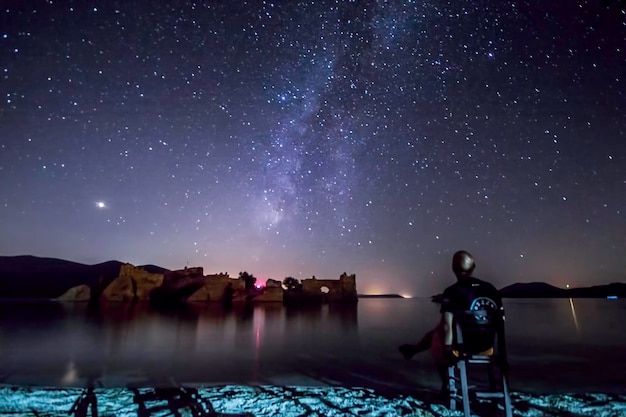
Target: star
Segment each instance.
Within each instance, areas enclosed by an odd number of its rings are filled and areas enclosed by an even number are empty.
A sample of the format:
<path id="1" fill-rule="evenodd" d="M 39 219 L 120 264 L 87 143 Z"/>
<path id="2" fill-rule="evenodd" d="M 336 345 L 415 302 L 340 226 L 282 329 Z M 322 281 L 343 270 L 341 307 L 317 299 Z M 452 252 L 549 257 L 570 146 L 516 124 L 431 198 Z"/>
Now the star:
<path id="1" fill-rule="evenodd" d="M 107 208 L 107 206 L 105 202 L 101 201 L 97 201 L 95 204 L 98 209 L 103 209 Z"/>

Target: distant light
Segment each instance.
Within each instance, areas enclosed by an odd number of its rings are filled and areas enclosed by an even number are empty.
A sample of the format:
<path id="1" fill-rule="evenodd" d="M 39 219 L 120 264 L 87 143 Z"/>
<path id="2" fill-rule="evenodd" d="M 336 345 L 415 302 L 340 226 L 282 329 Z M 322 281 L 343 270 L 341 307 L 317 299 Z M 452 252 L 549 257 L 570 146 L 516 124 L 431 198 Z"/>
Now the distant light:
<path id="1" fill-rule="evenodd" d="M 566 288 L 568 288 L 569 290 L 570 286 L 569 284 L 568 284 L 566 284 Z"/>
<path id="2" fill-rule="evenodd" d="M 100 201 L 99 201 L 95 203 L 97 208 L 102 209 L 106 208 L 107 207 L 105 203 L 106 202 Z"/>
<path id="3" fill-rule="evenodd" d="M 406 299 L 408 299 L 412 298 L 412 296 L 408 294 L 400 294 L 401 296 L 402 297 Z"/>

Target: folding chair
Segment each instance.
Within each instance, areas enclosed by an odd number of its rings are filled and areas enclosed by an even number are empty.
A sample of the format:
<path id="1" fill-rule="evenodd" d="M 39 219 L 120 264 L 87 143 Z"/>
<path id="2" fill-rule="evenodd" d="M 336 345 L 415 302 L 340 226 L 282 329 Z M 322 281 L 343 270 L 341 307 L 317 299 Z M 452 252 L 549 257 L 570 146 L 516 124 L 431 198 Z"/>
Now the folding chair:
<path id="1" fill-rule="evenodd" d="M 504 309 L 493 310 L 462 311 L 453 313 L 453 353 L 458 359 L 454 364 L 448 367 L 448 385 L 450 393 L 450 410 L 456 410 L 457 402 L 462 402 L 465 417 L 470 417 L 470 391 L 478 399 L 492 399 L 502 398 L 506 417 L 512 417 L 512 411 L 508 385 L 508 367 L 504 331 Z M 486 365 L 488 376 L 488 386 L 470 387 L 468 383 L 468 365 L 476 365 Z M 457 389 L 459 384 L 461 389 Z"/>

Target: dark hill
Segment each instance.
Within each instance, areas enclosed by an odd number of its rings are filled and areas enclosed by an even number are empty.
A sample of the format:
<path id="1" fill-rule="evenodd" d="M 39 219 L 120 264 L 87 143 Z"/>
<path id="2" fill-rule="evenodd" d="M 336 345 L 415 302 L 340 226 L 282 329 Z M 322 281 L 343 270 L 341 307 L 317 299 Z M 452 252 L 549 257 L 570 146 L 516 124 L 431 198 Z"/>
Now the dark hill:
<path id="1" fill-rule="evenodd" d="M 616 296 L 620 298 L 626 297 L 626 283 L 613 283 L 606 285 L 566 289 L 562 289 L 545 283 L 537 282 L 531 283 L 519 283 L 508 286 L 501 289 L 500 293 L 503 298 L 592 298 L 605 298 L 609 296 Z"/>
<path id="2" fill-rule="evenodd" d="M 164 274 L 168 272 L 170 272 L 170 270 L 154 265 L 149 264 L 147 265 L 143 265 L 139 267 L 143 268 L 146 271 L 150 273 L 159 274 Z"/>
<path id="3" fill-rule="evenodd" d="M 503 288 L 499 290 L 500 294 L 503 298 L 551 298 L 566 297 L 567 293 L 565 289 L 562 289 L 543 282 L 533 282 L 529 283 L 517 283 Z"/>
<path id="4" fill-rule="evenodd" d="M 119 274 L 121 262 L 113 261 L 91 266 L 74 262 L 51 258 L 43 258 L 32 256 L 17 256 L 13 257 L 0 257 L 0 298 L 53 298 L 59 296 L 72 287 L 83 284 L 93 287 L 97 284 L 100 278 L 111 280 Z"/>
<path id="5" fill-rule="evenodd" d="M 0 256 L 0 298 L 56 298 L 71 288 L 83 284 L 90 286 L 95 291 L 100 291 L 114 279 L 119 276 L 120 268 L 123 263 L 118 261 L 109 261 L 93 265 L 89 265 L 53 258 L 45 258 L 27 255 L 28 256 Z M 148 265 L 144 267 L 148 272 L 159 273 L 167 272 L 169 270 L 153 265 Z"/>

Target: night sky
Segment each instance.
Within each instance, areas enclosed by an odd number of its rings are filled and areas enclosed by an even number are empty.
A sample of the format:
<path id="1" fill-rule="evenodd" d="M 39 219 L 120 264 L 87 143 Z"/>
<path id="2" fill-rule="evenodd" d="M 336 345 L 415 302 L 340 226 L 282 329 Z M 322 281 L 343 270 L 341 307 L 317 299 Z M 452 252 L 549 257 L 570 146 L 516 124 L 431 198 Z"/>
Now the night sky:
<path id="1" fill-rule="evenodd" d="M 455 281 L 449 263 L 453 251 L 465 248 L 477 257 L 476 275 L 501 287 L 515 282 L 544 281 L 560 286 L 580 286 L 626 280 L 626 15 L 617 2 L 585 1 L 352 1 L 264 2 L 66 1 L 15 1 L 0 1 L 0 254 L 54 257 L 91 264 L 114 259 L 139 265 L 151 263 L 171 269 L 202 265 L 206 273 L 247 271 L 260 278 L 338 278 L 342 272 L 356 273 L 358 292 L 430 296 Z"/>

